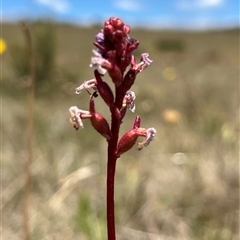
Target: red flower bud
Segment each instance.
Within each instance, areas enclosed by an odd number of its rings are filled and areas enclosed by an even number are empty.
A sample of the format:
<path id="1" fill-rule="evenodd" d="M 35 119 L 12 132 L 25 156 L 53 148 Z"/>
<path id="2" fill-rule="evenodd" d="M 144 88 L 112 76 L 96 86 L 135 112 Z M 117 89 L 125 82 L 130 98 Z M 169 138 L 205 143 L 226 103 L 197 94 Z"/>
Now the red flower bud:
<path id="1" fill-rule="evenodd" d="M 140 127 L 140 125 L 141 121 L 140 116 L 136 116 L 133 127 L 133 129 L 136 129 Z"/>
<path id="2" fill-rule="evenodd" d="M 115 106 L 113 105 L 111 109 L 111 111 L 115 116 L 119 121 L 121 118 L 121 113 L 119 109 Z"/>
<path id="3" fill-rule="evenodd" d="M 135 129 L 133 129 L 129 131 L 123 135 L 118 144 L 117 150 L 116 153 L 117 158 L 118 157 L 120 157 L 120 155 L 132 148 L 136 142 L 138 137 L 138 135 Z"/>
<path id="4" fill-rule="evenodd" d="M 126 53 L 127 51 L 127 55 L 128 54 L 132 53 L 135 49 L 137 49 L 140 43 L 138 40 L 131 39 L 132 43 L 131 41 L 131 44 L 128 45 L 127 49 Z"/>
<path id="5" fill-rule="evenodd" d="M 96 131 L 97 131 L 109 141 L 111 137 L 111 133 L 108 122 L 106 120 L 103 116 L 95 111 L 94 99 L 90 99 L 90 112 L 92 116 L 91 116 L 90 120 L 92 125 Z"/>
<path id="6" fill-rule="evenodd" d="M 124 92 L 126 92 L 131 88 L 135 81 L 137 73 L 136 72 L 134 69 L 130 69 L 126 74 L 123 81 L 124 87 Z"/>
<path id="7" fill-rule="evenodd" d="M 114 97 L 111 89 L 107 83 L 103 81 L 97 69 L 96 71 L 95 69 L 94 73 L 97 83 L 97 88 L 100 95 L 106 104 L 110 107 L 113 105 L 114 101 Z"/>
<path id="8" fill-rule="evenodd" d="M 109 25 L 105 25 L 103 31 L 104 31 L 104 35 L 107 36 L 110 41 L 114 40 L 113 39 L 113 36 L 114 30 L 113 26 Z"/>
<path id="9" fill-rule="evenodd" d="M 118 29 L 115 33 L 114 38 L 114 42 L 117 43 L 121 43 L 123 40 L 124 39 L 123 32 L 119 30 Z"/>
<path id="10" fill-rule="evenodd" d="M 120 157 L 120 155 L 129 150 L 133 147 L 136 142 L 138 137 L 147 137 L 147 130 L 144 128 L 135 128 L 128 131 L 128 132 L 123 135 L 118 144 L 117 150 L 115 153 L 117 157 Z M 137 121 L 140 125 L 140 118 L 137 117 Z M 143 145 L 145 143 L 144 141 Z M 139 148 L 140 150 L 140 147 Z"/>
<path id="11" fill-rule="evenodd" d="M 127 110 L 127 106 L 123 107 L 122 106 L 121 113 L 121 119 L 123 119 L 125 115 Z"/>
<path id="12" fill-rule="evenodd" d="M 108 70 L 108 73 L 112 80 L 114 84 L 118 87 L 120 86 L 122 79 L 122 75 L 121 71 L 117 65 L 113 65 L 115 66 L 113 68 Z"/>
<path id="13" fill-rule="evenodd" d="M 123 21 L 119 18 L 112 17 L 109 19 L 109 23 L 117 30 L 117 29 L 121 30 L 122 29 L 124 25 Z"/>
<path id="14" fill-rule="evenodd" d="M 130 32 L 130 26 L 128 25 L 124 25 L 123 27 L 123 31 L 125 35 L 128 35 Z"/>

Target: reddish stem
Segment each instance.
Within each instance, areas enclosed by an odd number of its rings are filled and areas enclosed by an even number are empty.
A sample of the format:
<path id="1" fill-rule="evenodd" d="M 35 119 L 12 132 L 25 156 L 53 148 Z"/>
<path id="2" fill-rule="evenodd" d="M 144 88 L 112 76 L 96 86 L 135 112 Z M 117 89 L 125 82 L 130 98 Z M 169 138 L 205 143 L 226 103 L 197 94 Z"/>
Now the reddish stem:
<path id="1" fill-rule="evenodd" d="M 111 127 L 111 133 L 112 137 L 108 143 L 108 152 L 107 173 L 107 222 L 108 240 L 116 240 L 115 225 L 114 202 L 114 183 L 115 177 L 116 163 L 117 157 L 115 154 L 115 152 L 117 148 L 119 133 L 120 125 L 121 124 L 120 120 L 116 118 L 116 115 L 112 111 L 112 115 L 111 120 L 112 118 Z M 115 106 L 119 109 L 121 105 L 123 99 L 122 90 L 121 88 L 116 88 L 116 91 Z"/>
<path id="2" fill-rule="evenodd" d="M 116 159 L 109 159 L 107 167 L 107 222 L 108 236 L 108 240 L 114 240 L 116 239 L 115 232 L 115 224 L 114 205 L 114 181 L 116 165 Z"/>

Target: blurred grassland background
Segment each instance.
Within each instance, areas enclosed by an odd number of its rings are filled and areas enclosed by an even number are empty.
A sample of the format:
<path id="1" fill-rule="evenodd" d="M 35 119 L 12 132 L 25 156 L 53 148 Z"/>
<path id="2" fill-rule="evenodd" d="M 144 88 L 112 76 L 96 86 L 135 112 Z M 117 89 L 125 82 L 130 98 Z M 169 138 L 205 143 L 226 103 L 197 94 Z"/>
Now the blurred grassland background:
<path id="1" fill-rule="evenodd" d="M 121 129 L 121 135 L 131 127 L 137 113 L 142 119 L 142 127 L 154 127 L 158 130 L 156 137 L 149 147 L 139 152 L 133 148 L 119 159 L 117 164 L 115 200 L 118 240 L 142 239 L 153 240 L 237 240 L 239 235 L 239 123 L 239 30 L 203 32 L 174 32 L 133 29 L 130 36 L 140 40 L 140 47 L 134 52 L 138 60 L 142 52 L 148 52 L 154 63 L 139 75 L 132 89 L 136 94 L 136 113 L 128 112 Z M 89 94 L 75 95 L 75 88 L 84 81 L 93 78 L 93 71 L 89 66 L 93 41 L 101 26 L 85 28 L 48 22 L 28 23 L 33 38 L 35 62 L 36 94 L 34 117 L 34 132 L 32 174 L 32 185 L 30 211 L 30 221 L 31 235 L 33 240 L 48 239 L 66 240 L 75 239 L 106 240 L 105 204 L 106 158 L 106 142 L 91 126 L 88 120 L 84 121 L 84 129 L 76 132 L 69 122 L 68 107 L 75 105 L 82 109 L 88 109 Z M 22 33 L 17 24 L 2 24 L 2 37 L 8 46 L 2 56 L 1 80 L 2 84 L 2 178 L 2 239 L 23 239 L 23 224 L 24 168 L 27 157 L 26 137 L 27 131 L 27 80 L 26 49 Z M 109 113 L 99 96 L 96 100 L 97 110 L 109 120 Z M 109 76 L 104 76 L 105 81 L 110 81 Z"/>

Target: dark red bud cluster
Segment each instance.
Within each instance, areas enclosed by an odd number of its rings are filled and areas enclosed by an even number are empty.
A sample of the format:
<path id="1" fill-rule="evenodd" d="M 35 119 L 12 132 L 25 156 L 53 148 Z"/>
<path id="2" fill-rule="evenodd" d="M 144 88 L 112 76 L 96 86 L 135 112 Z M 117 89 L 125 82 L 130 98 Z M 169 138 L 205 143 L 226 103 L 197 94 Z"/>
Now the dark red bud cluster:
<path id="1" fill-rule="evenodd" d="M 139 45 L 139 41 L 130 38 L 129 35 L 130 31 L 130 27 L 124 23 L 121 19 L 113 17 L 112 16 L 109 20 L 105 21 L 103 30 L 104 38 L 104 44 L 102 45 L 97 42 L 94 43 L 95 46 L 99 48 L 102 52 L 104 58 L 105 58 L 112 63 L 113 67 L 112 71 L 108 71 L 112 79 L 118 77 L 118 78 L 122 77 L 124 71 L 125 71 L 131 60 L 131 55 L 132 51 L 136 49 Z M 114 59 L 115 63 L 113 63 L 113 58 L 110 57 L 110 51 L 114 51 L 115 55 Z M 118 71 L 121 70 L 121 77 Z M 116 82 L 119 83 L 119 81 Z"/>
<path id="2" fill-rule="evenodd" d="M 109 20 L 105 21 L 104 26 L 104 32 L 105 36 L 107 36 L 111 41 L 114 37 L 115 39 L 115 35 L 117 32 L 126 37 L 129 33 L 130 32 L 130 28 L 127 24 L 126 26 L 121 19 L 113 17 L 112 16 Z"/>

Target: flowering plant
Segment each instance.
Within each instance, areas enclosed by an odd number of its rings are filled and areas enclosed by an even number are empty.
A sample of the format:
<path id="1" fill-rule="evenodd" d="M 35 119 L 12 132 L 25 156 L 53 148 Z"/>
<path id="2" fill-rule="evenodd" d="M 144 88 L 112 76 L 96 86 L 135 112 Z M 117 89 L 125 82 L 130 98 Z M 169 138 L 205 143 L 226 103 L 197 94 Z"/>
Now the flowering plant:
<path id="1" fill-rule="evenodd" d="M 139 41 L 129 37 L 130 29 L 128 25 L 124 24 L 122 20 L 118 18 L 111 17 L 109 20 L 105 21 L 103 29 L 96 35 L 94 44 L 96 48 L 93 52 L 90 67 L 96 67 L 93 79 L 86 81 L 76 89 L 76 95 L 85 90 L 89 93 L 90 97 L 89 106 L 89 110 L 82 110 L 75 106 L 70 107 L 70 121 L 76 130 L 83 128 L 83 124 L 82 120 L 89 119 L 94 129 L 102 135 L 107 140 L 108 146 L 107 175 L 107 220 L 108 240 L 116 240 L 115 231 L 114 204 L 114 179 L 117 159 L 124 153 L 133 147 L 139 137 L 143 137 L 144 141 L 138 143 L 137 149 L 141 150 L 144 146 L 148 146 L 153 139 L 157 131 L 153 128 L 144 128 L 140 127 L 140 116 L 136 117 L 132 128 L 119 139 L 119 131 L 127 110 L 128 109 L 134 113 L 135 107 L 134 101 L 136 97 L 134 92 L 130 90 L 135 81 L 137 74 L 141 72 L 151 64 L 152 60 L 149 59 L 147 53 L 141 54 L 141 58 L 139 63 L 137 63 L 132 53 L 139 45 Z M 108 107 L 111 114 L 111 124 L 110 126 L 105 118 L 95 110 L 94 98 L 99 94 Z M 103 80 L 103 76 L 108 73 L 114 84 L 115 92 L 113 92 L 108 83 Z"/>

